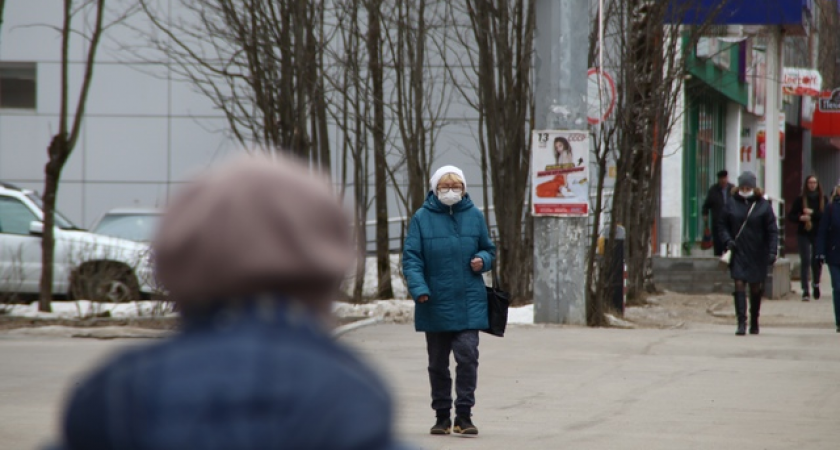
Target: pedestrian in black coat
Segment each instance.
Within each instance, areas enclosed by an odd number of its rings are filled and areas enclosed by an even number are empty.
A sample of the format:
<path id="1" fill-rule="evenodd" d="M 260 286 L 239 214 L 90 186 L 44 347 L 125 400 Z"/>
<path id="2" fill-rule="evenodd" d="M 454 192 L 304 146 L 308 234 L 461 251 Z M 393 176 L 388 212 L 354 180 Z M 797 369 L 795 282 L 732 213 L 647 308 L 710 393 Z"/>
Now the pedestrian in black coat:
<path id="1" fill-rule="evenodd" d="M 798 247 L 801 264 L 801 273 L 802 301 L 810 301 L 809 280 L 809 272 L 813 271 L 812 278 L 814 299 L 817 300 L 821 297 L 820 284 L 822 265 L 816 258 L 815 244 L 821 218 L 828 202 L 825 196 L 816 176 L 812 175 L 806 178 L 801 195 L 795 199 L 788 215 L 788 221 L 797 224 L 797 237 Z"/>
<path id="2" fill-rule="evenodd" d="M 834 309 L 836 329 L 840 334 L 840 180 L 838 180 L 833 190 L 831 201 L 827 206 L 818 230 L 816 244 L 816 251 L 818 260 L 827 263 L 831 278 L 833 303 Z"/>
<path id="3" fill-rule="evenodd" d="M 717 229 L 717 224 L 722 213 L 726 205 L 731 199 L 731 192 L 734 187 L 728 180 L 728 173 L 725 169 L 717 173 L 718 183 L 710 187 L 702 207 L 703 223 L 707 224 L 709 220 L 709 215 L 711 212 L 711 224 L 714 247 L 714 256 L 721 256 L 725 249 L 725 242 L 719 239 L 719 232 Z"/>
<path id="4" fill-rule="evenodd" d="M 744 336 L 746 329 L 746 288 L 749 284 L 750 316 L 750 334 L 759 334 L 758 320 L 764 283 L 768 272 L 768 267 L 773 265 L 777 259 L 778 233 L 776 218 L 771 205 L 763 196 L 761 190 L 756 187 L 756 176 L 748 171 L 741 174 L 738 179 L 738 188 L 732 191 L 732 199 L 724 210 L 718 223 L 719 237 L 732 253 L 730 264 L 730 274 L 735 283 L 734 301 L 738 325 L 736 334 Z"/>

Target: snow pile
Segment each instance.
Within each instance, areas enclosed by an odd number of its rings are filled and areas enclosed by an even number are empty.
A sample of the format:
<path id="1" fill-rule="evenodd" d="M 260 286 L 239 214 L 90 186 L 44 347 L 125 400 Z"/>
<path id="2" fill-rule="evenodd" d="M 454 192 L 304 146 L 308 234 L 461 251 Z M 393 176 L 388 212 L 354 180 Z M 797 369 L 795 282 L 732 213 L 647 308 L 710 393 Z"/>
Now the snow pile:
<path id="1" fill-rule="evenodd" d="M 344 318 L 349 317 L 354 317 L 379 318 L 386 322 L 399 323 L 409 323 L 413 321 L 414 313 L 414 301 L 410 300 L 381 300 L 365 304 L 335 303 L 333 309 L 336 316 Z"/>
<path id="2" fill-rule="evenodd" d="M 386 322 L 401 323 L 409 323 L 413 321 L 414 309 L 414 301 L 410 300 L 380 300 L 364 304 L 335 303 L 333 309 L 336 316 L 343 318 L 351 317 L 360 318 L 379 318 Z M 533 305 L 527 305 L 522 307 L 510 308 L 508 318 L 508 324 L 534 324 L 534 309 Z"/>
<path id="3" fill-rule="evenodd" d="M 534 324 L 534 304 L 524 306 L 520 307 L 513 307 L 509 308 L 508 315 L 508 324 Z"/>
<path id="4" fill-rule="evenodd" d="M 393 253 L 390 257 L 392 287 L 395 298 L 403 299 L 408 298 L 408 292 L 401 270 L 401 255 Z M 374 298 L 377 294 L 378 283 L 377 262 L 376 257 L 367 257 L 365 263 L 365 273 L 362 292 L 363 298 Z M 355 272 L 356 268 L 354 267 L 349 274 L 343 290 L 348 296 L 352 297 L 353 292 L 355 285 Z"/>
<path id="5" fill-rule="evenodd" d="M 171 304 L 157 301 L 138 301 L 122 303 L 103 303 L 80 300 L 81 301 L 51 302 L 52 312 L 38 312 L 38 303 L 6 305 L 5 314 L 9 316 L 48 319 L 73 319 L 93 317 L 131 318 L 157 316 L 176 316 L 172 311 Z"/>

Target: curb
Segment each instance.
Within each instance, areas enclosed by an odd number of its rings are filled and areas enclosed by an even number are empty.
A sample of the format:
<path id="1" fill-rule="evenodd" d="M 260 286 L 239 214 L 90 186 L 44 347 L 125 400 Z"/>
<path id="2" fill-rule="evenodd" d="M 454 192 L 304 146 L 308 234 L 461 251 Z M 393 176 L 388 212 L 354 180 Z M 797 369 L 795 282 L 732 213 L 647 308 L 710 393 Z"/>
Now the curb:
<path id="1" fill-rule="evenodd" d="M 373 325 L 380 323 L 382 319 L 377 317 L 373 317 L 348 324 L 341 326 L 337 328 L 333 331 L 333 337 L 338 338 L 347 333 L 361 328 Z"/>

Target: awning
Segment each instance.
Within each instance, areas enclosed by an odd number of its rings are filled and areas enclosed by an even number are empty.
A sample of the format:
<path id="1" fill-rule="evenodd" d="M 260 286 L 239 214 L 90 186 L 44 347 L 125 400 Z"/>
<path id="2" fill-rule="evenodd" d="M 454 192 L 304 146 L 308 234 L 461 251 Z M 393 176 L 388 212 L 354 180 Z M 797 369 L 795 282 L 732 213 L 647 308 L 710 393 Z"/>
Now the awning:
<path id="1" fill-rule="evenodd" d="M 665 23 L 688 25 L 751 25 L 780 26 L 785 28 L 788 33 L 803 34 L 809 29 L 813 0 L 728 0 L 724 2 L 717 0 L 669 0 L 669 8 Z"/>

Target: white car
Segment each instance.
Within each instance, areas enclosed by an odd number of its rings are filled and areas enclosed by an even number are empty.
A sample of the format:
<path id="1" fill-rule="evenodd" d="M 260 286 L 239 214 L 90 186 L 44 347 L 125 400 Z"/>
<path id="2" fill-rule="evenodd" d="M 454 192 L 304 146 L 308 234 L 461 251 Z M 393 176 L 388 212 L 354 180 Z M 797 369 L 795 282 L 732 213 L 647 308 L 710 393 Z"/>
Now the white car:
<path id="1" fill-rule="evenodd" d="M 94 233 L 138 242 L 147 243 L 151 242 L 164 212 L 160 209 L 152 208 L 131 207 L 129 208 L 118 208 L 110 210 L 101 217 L 91 226 L 90 231 Z"/>
<path id="2" fill-rule="evenodd" d="M 98 301 L 127 301 L 150 297 L 154 293 L 152 272 L 149 259 L 149 246 L 141 243 L 96 234 L 81 230 L 57 211 L 55 215 L 55 236 L 53 293 L 57 296 Z M 38 293 L 41 273 L 41 236 L 43 232 L 43 216 L 41 199 L 34 191 L 26 190 L 0 182 L 0 296 L 17 295 L 31 296 Z"/>

